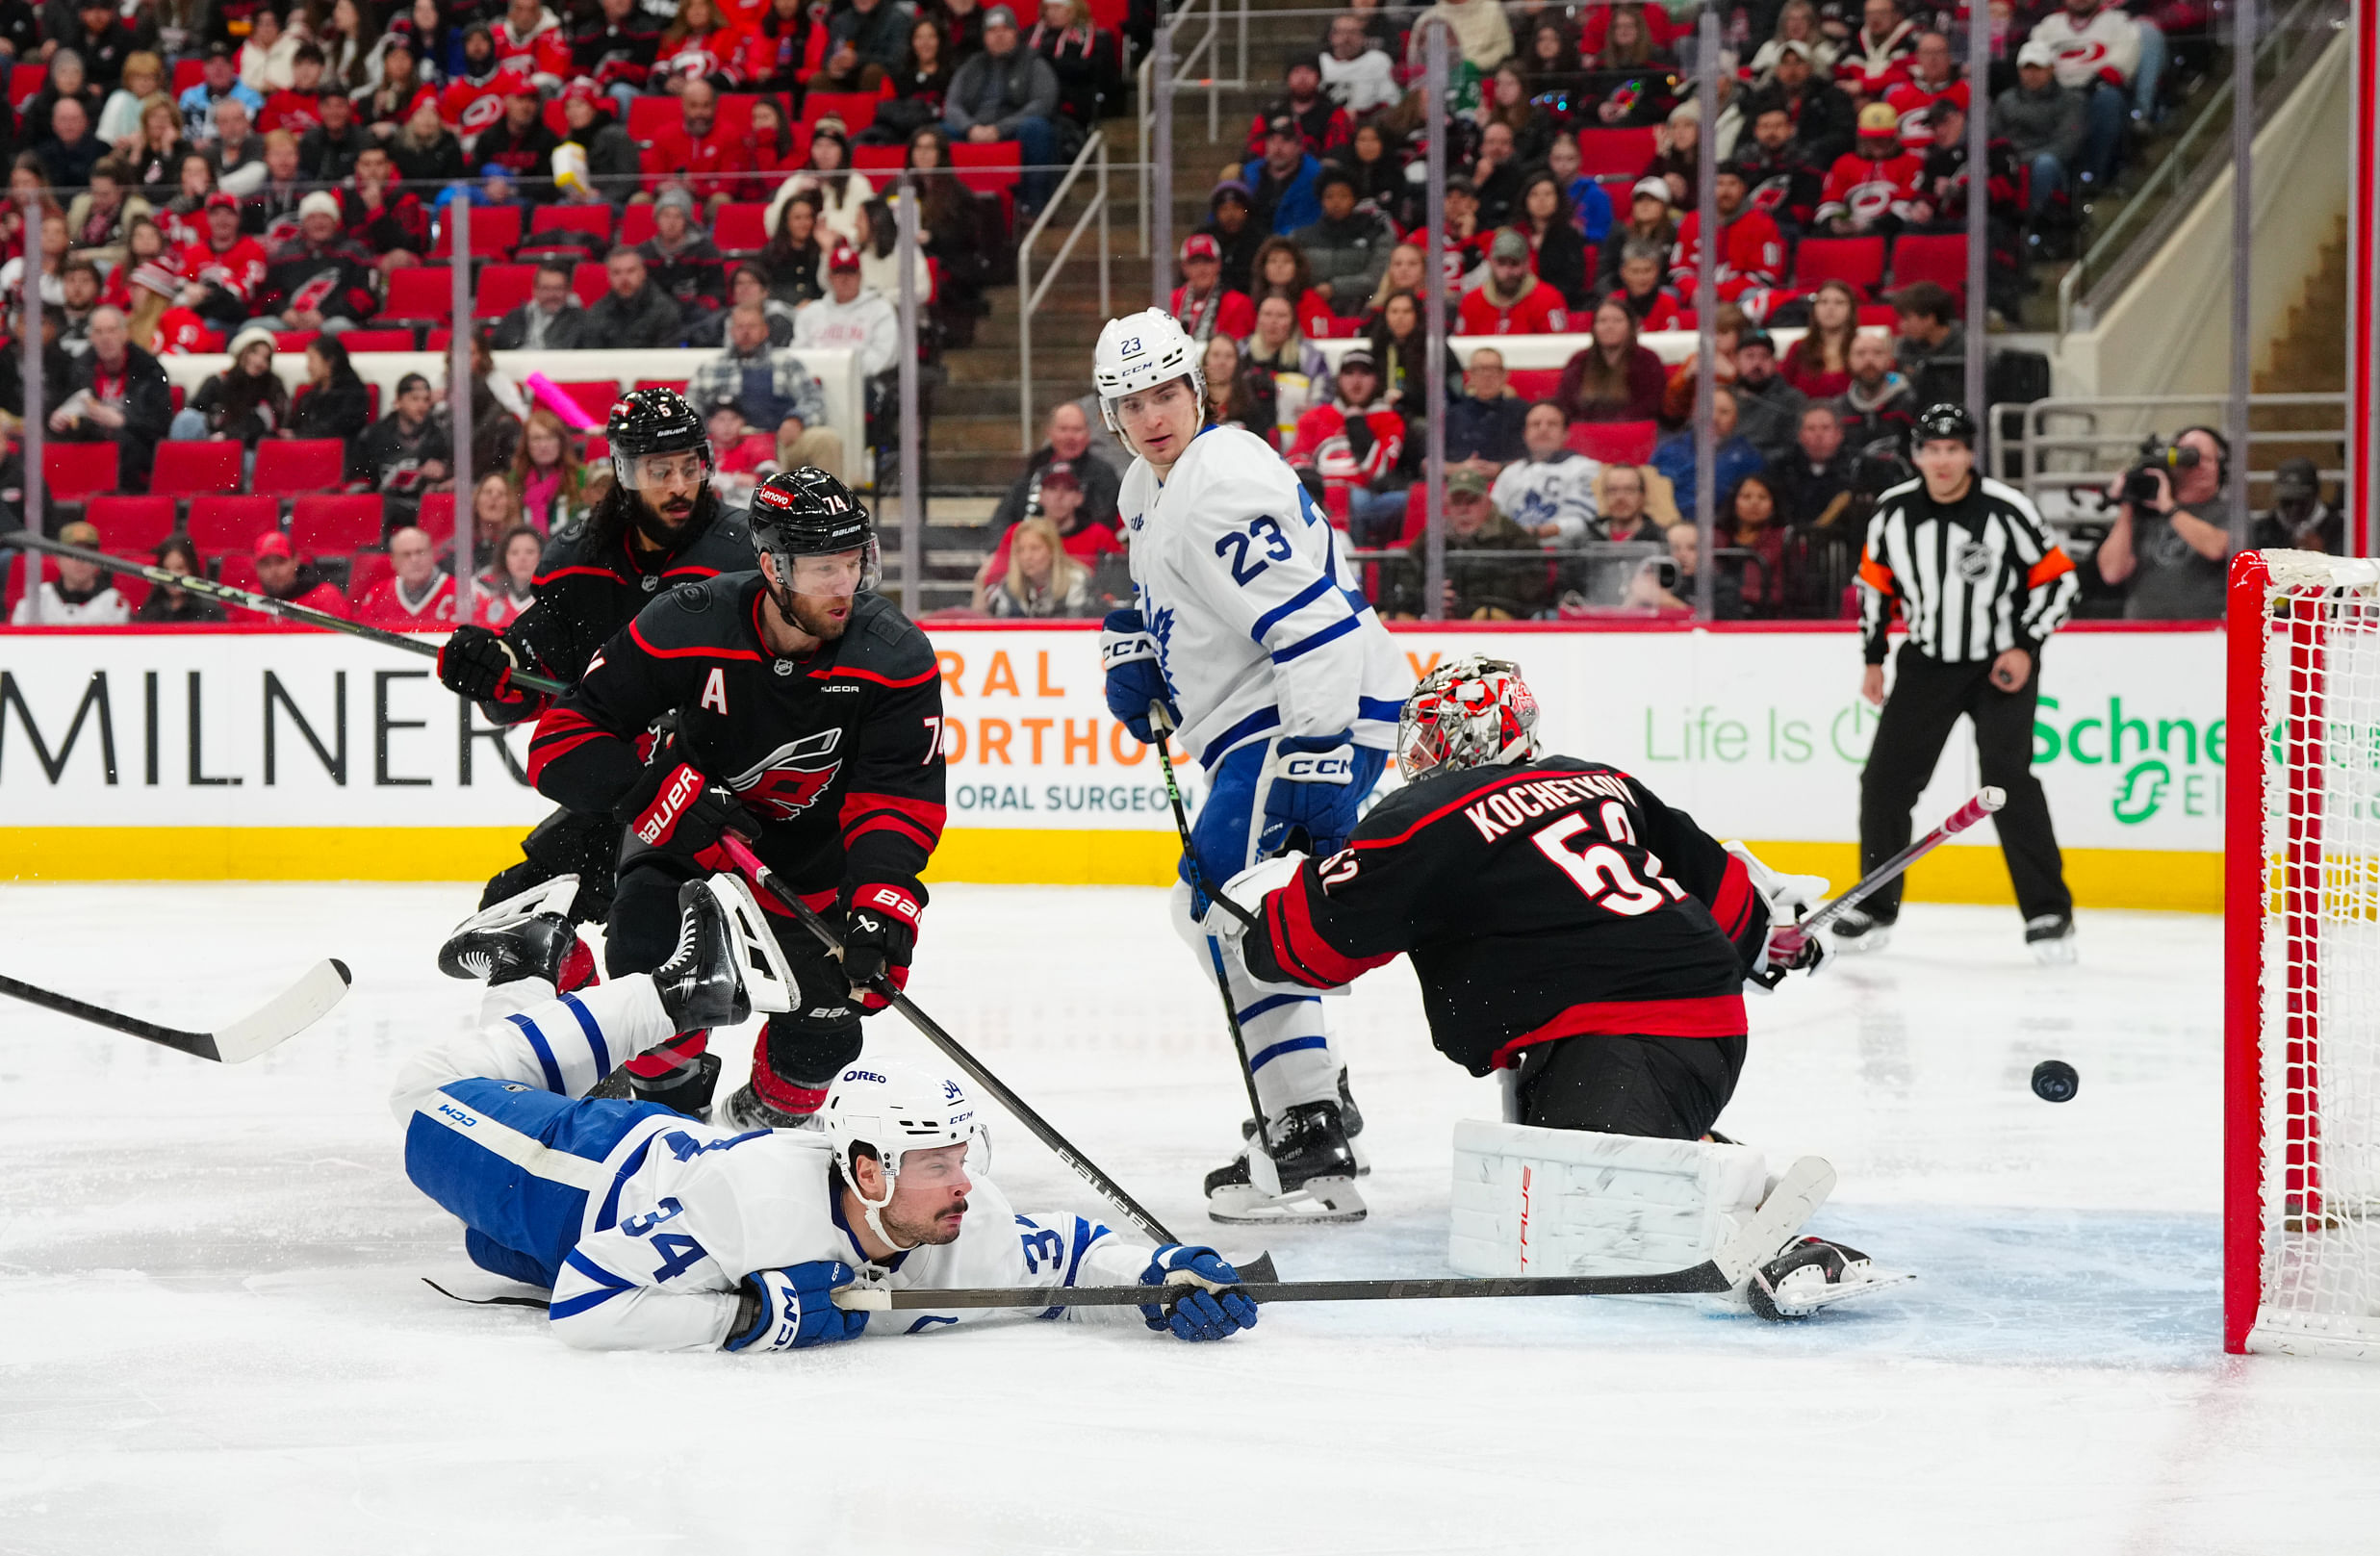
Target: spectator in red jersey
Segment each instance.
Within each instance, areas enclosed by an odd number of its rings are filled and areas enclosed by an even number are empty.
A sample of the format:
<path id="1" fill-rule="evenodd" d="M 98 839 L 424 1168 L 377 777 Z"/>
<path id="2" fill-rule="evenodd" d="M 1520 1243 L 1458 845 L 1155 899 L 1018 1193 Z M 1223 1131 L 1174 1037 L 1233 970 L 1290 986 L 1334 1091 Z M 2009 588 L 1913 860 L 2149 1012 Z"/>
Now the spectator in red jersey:
<path id="1" fill-rule="evenodd" d="M 1279 118 L 1285 116 L 1292 120 L 1302 152 L 1318 158 L 1330 158 L 1342 152 L 1350 140 L 1353 125 L 1345 110 L 1321 89 L 1321 72 L 1318 62 L 1312 54 L 1292 57 L 1285 70 L 1285 95 L 1262 111 L 1251 123 L 1244 149 L 1244 162 L 1252 164 L 1267 157 L 1267 143 Z"/>
<path id="2" fill-rule="evenodd" d="M 131 290 L 134 272 L 145 266 L 171 273 L 174 264 L 164 230 L 154 214 L 133 214 L 124 225 L 124 255 L 106 278 L 98 300 L 130 311 L 137 301 Z M 168 295 L 178 289 L 178 284 L 168 289 Z"/>
<path id="3" fill-rule="evenodd" d="M 1220 248 L 1214 237 L 1196 233 L 1184 241 L 1180 253 L 1185 284 L 1173 290 L 1170 310 L 1193 340 L 1203 342 L 1218 334 L 1237 340 L 1253 331 L 1256 308 L 1249 296 L 1222 286 Z"/>
<path id="4" fill-rule="evenodd" d="M 1102 555 L 1124 553 L 1113 530 L 1089 517 L 1084 484 L 1074 466 L 1061 460 L 1043 467 L 1039 473 L 1037 511 L 1004 528 L 998 544 L 981 566 L 974 584 L 975 609 L 990 612 L 989 592 L 1000 587 L 1008 572 L 1012 548 L 1021 527 L 1037 523 L 1047 523 L 1064 555 L 1087 569 L 1095 569 Z"/>
<path id="5" fill-rule="evenodd" d="M 372 257 L 347 240 L 344 228 L 345 215 L 340 197 L 328 191 L 315 191 L 300 202 L 298 235 L 270 252 L 265 288 L 258 304 L 261 320 L 275 330 L 317 330 L 335 334 L 356 326 L 378 308 Z"/>
<path id="6" fill-rule="evenodd" d="M 1332 398 L 1302 413 L 1289 456 L 1296 466 L 1312 469 L 1323 478 L 1325 501 L 1335 523 L 1344 526 L 1356 547 L 1367 548 L 1391 543 L 1402 527 L 1406 503 L 1404 484 L 1397 474 L 1403 452 L 1405 425 L 1397 412 L 1378 402 L 1379 371 L 1369 348 L 1358 346 L 1340 357 Z"/>
<path id="7" fill-rule="evenodd" d="M 351 615 L 348 602 L 336 586 L 325 578 L 311 559 L 299 561 L 289 536 L 276 528 L 265 531 L 255 541 L 252 553 L 255 570 L 263 592 L 270 598 L 345 618 Z M 275 617 L 276 625 L 299 625 Z"/>
<path id="8" fill-rule="evenodd" d="M 1844 90 L 1868 99 L 1881 99 L 1891 87 L 1908 78 L 1908 67 L 1916 49 L 1917 29 L 1913 22 L 1905 18 L 1896 0 L 1864 0 L 1861 28 L 1838 52 L 1833 68 L 1836 80 Z"/>
<path id="9" fill-rule="evenodd" d="M 1097 614 L 1099 607 L 1092 598 L 1090 572 L 1064 550 L 1062 542 L 1047 520 L 1027 518 L 1003 536 L 1011 555 L 998 583 L 978 591 L 977 607 L 999 619 L 1036 619 L 1067 618 Z"/>
<path id="10" fill-rule="evenodd" d="M 431 241 L 428 217 L 418 194 L 395 185 L 395 166 L 386 149 L 376 144 L 366 146 L 358 158 L 350 186 L 340 191 L 342 220 L 349 241 L 378 258 L 381 271 L 418 263 L 428 251 Z"/>
<path id="11" fill-rule="evenodd" d="M 561 142 L 543 120 L 543 102 L 537 88 L 525 76 L 507 76 L 501 120 L 482 131 L 472 152 L 473 166 L 483 171 L 492 166 L 502 167 L 516 187 L 551 193 L 552 186 L 550 174 L 552 152 Z"/>
<path id="12" fill-rule="evenodd" d="M 559 17 L 538 0 L 509 0 L 504 16 L 491 29 L 491 40 L 499 65 L 533 82 L 541 93 L 558 90 L 564 81 L 575 73 L 571 46 Z"/>
<path id="13" fill-rule="evenodd" d="M 437 631 L 453 626 L 457 599 L 452 578 L 439 568 L 432 539 L 422 529 L 408 525 L 390 535 L 387 549 L 394 573 L 370 588 L 355 603 L 354 618 L 360 622 L 397 631 Z"/>
<path id="14" fill-rule="evenodd" d="M 1620 301 L 1608 299 L 1597 308 L 1591 326 L 1592 343 L 1567 362 L 1554 397 L 1570 421 L 1652 421 L 1658 419 L 1667 373 L 1659 357 L 1639 344 L 1633 317 Z"/>
<path id="15" fill-rule="evenodd" d="M 717 123 L 717 92 L 706 79 L 679 82 L 680 120 L 658 136 L 644 159 L 645 181 L 642 200 L 656 195 L 664 185 L 675 182 L 688 186 L 710 212 L 734 197 L 738 177 L 747 170 L 743 139 Z M 708 0 L 688 0 L 692 5 L 706 5 Z"/>
<path id="16" fill-rule="evenodd" d="M 1890 236 L 1914 216 L 1924 169 L 1923 160 L 1904 150 L 1899 140 L 1899 118 L 1883 102 L 1871 102 L 1858 111 L 1858 141 L 1853 151 L 1837 159 L 1830 170 L 1813 219 L 1818 229 L 1839 236 Z M 1889 4 L 1889 0 L 1871 0 L 1877 4 Z"/>
<path id="17" fill-rule="evenodd" d="M 705 82 L 715 90 L 735 90 L 743 84 L 745 60 L 751 43 L 750 36 L 724 16 L 718 0 L 679 0 L 676 18 L 661 37 L 648 89 L 681 95 L 690 84 Z"/>
<path id="18" fill-rule="evenodd" d="M 769 0 L 758 18 L 746 56 L 751 64 L 747 86 L 770 93 L 801 90 L 801 75 L 806 64 L 815 29 L 809 0 Z"/>
<path id="19" fill-rule="evenodd" d="M 1506 229 L 1497 233 L 1491 246 L 1486 275 L 1479 287 L 1464 296 L 1460 307 L 1461 334 L 1491 335 L 1562 333 L 1569 325 L 1560 292 L 1530 273 L 1528 242 L 1520 233 Z"/>
<path id="20" fill-rule="evenodd" d="M 180 270 L 184 286 L 179 301 L 218 329 L 233 329 L 251 317 L 263 296 L 269 259 L 262 244 L 242 233 L 241 201 L 231 193 L 217 191 L 205 199 L 206 240 L 189 246 L 180 257 Z"/>
<path id="21" fill-rule="evenodd" d="M 491 31 L 483 22 L 473 22 L 463 35 L 463 65 L 438 96 L 443 118 L 458 137 L 467 151 L 473 147 L 481 133 L 497 124 L 504 115 L 503 99 L 515 77 L 503 69 L 496 58 Z"/>
<path id="22" fill-rule="evenodd" d="M 321 122 L 320 101 L 325 93 L 321 81 L 325 63 L 320 49 L 310 41 L 298 44 L 292 57 L 292 82 L 289 87 L 269 94 L 263 114 L 258 118 L 258 129 L 268 133 L 277 129 L 287 130 L 294 138 L 300 138 Z"/>
<path id="23" fill-rule="evenodd" d="M 1950 100 L 1963 112 L 1969 104 L 1969 90 L 1953 57 L 1949 38 L 1937 30 L 1917 33 L 1907 79 L 1891 87 L 1882 97 L 1898 115 L 1900 140 L 1906 148 L 1923 157 L 1932 140 L 1932 126 L 1927 115 L 1936 102 Z"/>
<path id="24" fill-rule="evenodd" d="M 739 399 L 732 394 L 721 394 L 705 407 L 705 424 L 712 449 L 712 488 L 723 503 L 731 508 L 747 508 L 756 485 L 778 472 L 777 440 L 770 432 L 754 430 L 746 420 Z"/>
<path id="25" fill-rule="evenodd" d="M 752 100 L 751 122 L 744 154 L 749 175 L 744 182 L 744 198 L 751 200 L 767 200 L 785 178 L 802 170 L 804 161 L 797 139 L 782 104 L 772 96 L 761 95 Z"/>
<path id="26" fill-rule="evenodd" d="M 1721 223 L 1715 280 L 1718 298 L 1727 302 L 1745 301 L 1748 313 L 1765 313 L 1768 291 L 1780 283 L 1785 262 L 1783 235 L 1770 217 L 1746 205 L 1750 183 L 1743 166 L 1731 161 L 1721 164 L 1714 174 L 1713 201 Z M 1680 300 L 1698 297 L 1699 268 L 1704 259 L 1698 210 L 1685 215 L 1671 261 L 1670 283 Z"/>
<path id="27" fill-rule="evenodd" d="M 535 581 L 545 543 L 536 529 L 521 523 L 504 532 L 491 566 L 476 576 L 475 604 L 479 624 L 499 632 L 524 613 L 535 599 Z"/>
<path id="28" fill-rule="evenodd" d="M 1823 176 L 1795 134 L 1790 109 L 1780 98 L 1763 94 L 1753 96 L 1745 107 L 1752 132 L 1749 143 L 1739 140 L 1735 150 L 1749 186 L 1748 204 L 1769 216 L 1785 235 L 1798 238 L 1808 226 L 1821 194 Z"/>

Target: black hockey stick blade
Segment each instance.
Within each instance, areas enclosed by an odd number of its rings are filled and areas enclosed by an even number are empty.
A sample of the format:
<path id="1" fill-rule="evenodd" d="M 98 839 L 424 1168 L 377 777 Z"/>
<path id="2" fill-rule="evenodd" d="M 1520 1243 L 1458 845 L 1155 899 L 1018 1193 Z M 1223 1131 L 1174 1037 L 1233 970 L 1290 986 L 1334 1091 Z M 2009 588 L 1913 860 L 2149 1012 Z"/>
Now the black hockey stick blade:
<path id="1" fill-rule="evenodd" d="M 0 975 L 0 993 L 204 1059 L 226 1063 L 241 1063 L 268 1051 L 313 1024 L 341 1001 L 352 981 L 348 968 L 338 959 L 325 959 L 310 969 L 298 982 L 255 1011 L 213 1033 L 184 1031 L 153 1023 Z"/>
<path id="2" fill-rule="evenodd" d="M 1683 1270 L 1642 1275 L 1496 1278 L 1438 1277 L 1334 1281 L 1243 1282 L 1238 1287 L 1261 1306 L 1273 1303 L 1721 1293 L 1732 1285 L 1713 1262 Z M 1140 1306 L 1180 1294 L 1187 1287 L 1126 1286 L 1054 1289 L 1046 1288 L 923 1288 L 893 1289 L 854 1284 L 834 1291 L 835 1304 L 847 1310 L 946 1310 L 950 1309 Z"/>

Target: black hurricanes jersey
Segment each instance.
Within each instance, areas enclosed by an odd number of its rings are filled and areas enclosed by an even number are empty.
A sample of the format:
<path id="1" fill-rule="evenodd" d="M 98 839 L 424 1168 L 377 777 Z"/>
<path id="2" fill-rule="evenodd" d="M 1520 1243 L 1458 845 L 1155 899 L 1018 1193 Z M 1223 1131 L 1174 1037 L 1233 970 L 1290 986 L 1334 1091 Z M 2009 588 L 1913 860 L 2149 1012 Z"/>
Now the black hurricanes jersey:
<path id="1" fill-rule="evenodd" d="M 756 854 L 806 894 L 893 883 L 925 900 L 917 879 L 938 840 L 946 813 L 940 685 L 935 654 L 923 632 L 881 596 L 860 595 L 843 635 L 806 658 L 778 658 L 765 644 L 757 614 L 766 602 L 760 575 L 747 572 L 675 586 L 645 609 L 596 654 L 578 684 L 545 714 L 530 744 L 528 774 L 538 790 L 573 812 L 614 812 L 647 778 L 636 741 L 663 714 L 676 715 L 671 746 L 653 757 L 656 771 L 681 759 L 736 793 L 757 828 Z"/>
<path id="2" fill-rule="evenodd" d="M 1293 881 L 1264 899 L 1261 927 L 1245 937 L 1248 965 L 1259 978 L 1328 988 L 1409 952 L 1419 977 L 1435 1046 L 1478 1076 L 1514 1061 L 1523 1047 L 1586 1033 L 1715 1038 L 1746 1033 L 1741 982 L 1764 942 L 1768 918 L 1743 865 L 1693 823 L 1621 772 L 1598 763 L 1552 755 L 1532 762 L 1428 776 L 1384 798 L 1358 826 L 1346 849 L 1306 863 Z"/>
<path id="3" fill-rule="evenodd" d="M 635 550 L 626 530 L 597 542 L 584 522 L 564 529 L 547 546 L 535 582 L 536 599 L 503 633 L 526 669 L 576 683 L 598 650 L 671 585 L 753 570 L 755 564 L 750 534 L 742 519 L 706 502 L 711 517 L 689 519 L 687 534 L 669 552 L 648 553 Z M 544 701 L 509 708 L 481 703 L 484 712 L 499 722 L 517 722 L 544 711 Z"/>

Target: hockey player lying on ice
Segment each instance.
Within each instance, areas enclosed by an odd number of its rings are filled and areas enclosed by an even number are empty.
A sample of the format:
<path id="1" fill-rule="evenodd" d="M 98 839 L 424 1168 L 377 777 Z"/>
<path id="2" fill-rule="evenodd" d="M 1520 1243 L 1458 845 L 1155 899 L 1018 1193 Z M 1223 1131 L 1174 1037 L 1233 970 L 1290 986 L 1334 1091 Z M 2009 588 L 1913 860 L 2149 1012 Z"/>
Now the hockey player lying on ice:
<path id="1" fill-rule="evenodd" d="M 481 1029 L 416 1055 L 402 1069 L 391 1103 L 404 1128 L 407 1176 L 465 1224 L 465 1250 L 482 1269 L 551 1289 L 549 1322 L 566 1343 L 591 1349 L 776 1351 L 857 1338 L 869 1315 L 834 1307 L 832 1291 L 863 1276 L 896 1288 L 1038 1286 L 1052 1300 L 1022 1314 L 1070 1317 L 1063 1290 L 1079 1285 L 1148 1284 L 1153 1300 L 1139 1311 L 1148 1326 L 1192 1340 L 1226 1338 L 1258 1318 L 1232 1267 L 1209 1248 L 1140 1245 L 1074 1214 L 1018 1215 L 985 1175 L 989 1143 L 966 1091 L 937 1075 L 873 1058 L 847 1066 L 830 1088 L 823 1130 L 730 1132 L 648 1102 L 587 1099 L 586 1093 L 616 1065 L 681 1033 L 788 1007 L 787 967 L 751 893 L 730 877 L 686 881 L 677 951 L 659 967 L 556 999 L 553 978 L 573 938 L 568 911 L 574 880 L 496 906 L 464 924 L 441 955 L 442 967 L 489 979 Z M 906 1334 L 979 1319 L 1002 1310 L 959 1309 L 911 1315 Z"/>
<path id="2" fill-rule="evenodd" d="M 1738 844 L 1722 845 L 1625 773 L 1599 763 L 1539 752 L 1535 701 L 1514 664 L 1469 655 L 1433 671 L 1401 708 L 1395 756 L 1406 785 L 1381 799 L 1340 851 L 1316 860 L 1292 853 L 1263 861 L 1225 885 L 1224 895 L 1253 911 L 1259 930 L 1222 912 L 1208 915 L 1209 931 L 1231 935 L 1259 988 L 1332 990 L 1407 952 L 1419 978 L 1435 1047 L 1475 1075 L 1508 1072 L 1506 1123 L 1458 1126 L 1452 1261 L 1464 1274 L 1621 1273 L 1681 1268 L 1704 1257 L 1727 1219 L 1757 1207 L 1767 1183 L 1759 1154 L 1712 1135 L 1746 1060 L 1745 982 L 1766 990 L 1792 969 L 1814 969 L 1825 953 L 1817 940 L 1773 946 L 1772 927 L 1790 926 L 1826 888 L 1824 880 L 1778 875 Z M 1801 1313 L 1883 1282 L 1857 1252 L 1807 1237 L 1754 1277 L 1755 1301 Z"/>

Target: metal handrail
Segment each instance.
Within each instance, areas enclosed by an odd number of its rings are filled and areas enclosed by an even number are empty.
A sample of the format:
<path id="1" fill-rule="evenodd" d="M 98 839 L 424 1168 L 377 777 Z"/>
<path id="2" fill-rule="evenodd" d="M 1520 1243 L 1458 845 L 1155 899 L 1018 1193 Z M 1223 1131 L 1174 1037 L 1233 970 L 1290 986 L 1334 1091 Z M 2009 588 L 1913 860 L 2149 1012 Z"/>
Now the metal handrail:
<path id="1" fill-rule="evenodd" d="M 2001 454 L 2013 454 L 2017 461 L 2016 486 L 2031 499 L 2042 492 L 2103 489 L 2133 464 L 2132 455 L 2144 435 L 2141 425 L 2149 417 L 2124 418 L 2132 425 L 2102 431 L 2099 419 L 2113 413 L 2192 409 L 2220 413 L 2229 403 L 2228 395 L 2218 394 L 2045 398 L 2028 403 L 2004 403 L 1991 406 L 1991 425 L 2002 428 L 2013 417 L 2018 431 L 1995 444 Z M 2338 410 L 2338 421 L 2316 427 L 2251 429 L 2248 448 L 2235 449 L 2231 465 L 2234 477 L 2250 483 L 2269 481 L 2271 472 L 2251 470 L 2247 457 L 2257 444 L 2346 443 L 2346 395 L 2342 393 L 2262 393 L 2250 396 L 2249 409 L 2317 408 Z M 2046 421 L 2060 416 L 2084 419 L 2085 426 L 2051 429 Z M 2344 465 L 2316 472 L 2324 481 L 2344 481 Z M 2070 468 L 2045 468 L 2060 454 L 2073 457 Z M 2119 463 L 2102 468 L 2109 452 L 2118 452 Z"/>
<path id="2" fill-rule="evenodd" d="M 2059 334 L 2062 337 L 2073 330 L 2077 297 L 2086 276 L 2096 272 L 2131 245 L 2134 228 L 2149 220 L 2153 197 L 2169 182 L 2175 186 L 2176 202 L 2156 209 L 2161 217 L 2188 202 L 2193 191 L 2187 186 L 2211 184 L 2229 160 L 2214 154 L 2193 161 L 2189 152 L 2202 135 L 2214 133 L 2218 121 L 2227 125 L 2234 88 L 2227 76 L 2182 133 L 2168 152 L 2085 253 L 2060 276 L 2058 291 Z M 2259 64 L 2269 64 L 2284 44 L 2313 36 L 2312 17 L 2329 8 L 2333 0 L 2304 0 L 2271 27 L 2255 48 Z M 2318 45 L 2308 49 L 2284 81 L 2277 66 L 2271 83 L 2280 90 L 2258 90 L 2254 111 L 2260 125 L 2274 112 L 2321 53 Z M 2327 29 L 2318 36 L 2328 41 Z"/>
<path id="3" fill-rule="evenodd" d="M 1092 133 L 1018 246 L 1017 265 L 1020 451 L 1033 447 L 1034 388 L 1032 340 L 1033 317 L 1088 226 L 1096 218 L 1100 311 L 1104 315 L 1111 310 L 1111 268 L 1109 165 L 1104 132 Z M 1094 192 L 1042 275 L 1038 287 L 1032 283 L 1034 247 L 1049 226 L 1064 197 L 1088 166 L 1093 169 Z"/>
<path id="4" fill-rule="evenodd" d="M 1175 40 L 1176 67 L 1171 83 L 1176 95 L 1184 89 L 1207 91 L 1208 138 L 1211 142 L 1219 138 L 1219 94 L 1224 89 L 1240 90 L 1248 88 L 1249 0 L 1236 0 L 1236 72 L 1228 77 L 1218 74 L 1222 58 L 1223 0 L 1187 0 L 1168 16 Z M 1150 148 L 1156 107 L 1154 72 L 1155 50 L 1142 58 L 1136 71 L 1138 97 L 1137 124 L 1138 243 L 1140 256 L 1149 255 L 1152 162 Z M 1207 24 L 1196 44 L 1181 47 L 1186 29 L 1200 19 Z M 1205 76 L 1191 73 L 1203 59 L 1208 61 Z"/>

